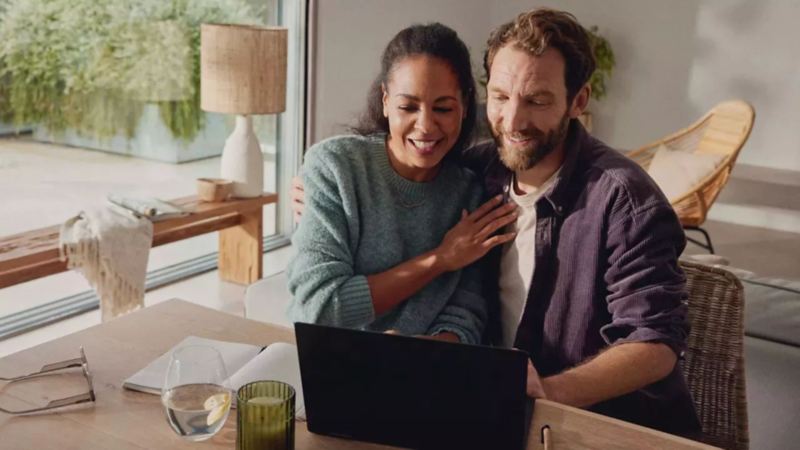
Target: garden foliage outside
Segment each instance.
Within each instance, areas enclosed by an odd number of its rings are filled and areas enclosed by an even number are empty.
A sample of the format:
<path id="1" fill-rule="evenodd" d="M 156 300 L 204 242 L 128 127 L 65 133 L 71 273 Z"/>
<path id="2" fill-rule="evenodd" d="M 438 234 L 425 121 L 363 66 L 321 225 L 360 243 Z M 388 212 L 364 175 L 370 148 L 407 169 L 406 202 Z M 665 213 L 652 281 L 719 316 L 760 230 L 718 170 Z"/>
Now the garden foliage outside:
<path id="1" fill-rule="evenodd" d="M 200 107 L 200 23 L 264 24 L 264 13 L 253 8 L 244 0 L 4 0 L 0 0 L 0 120 L 17 124 L 41 124 L 55 134 L 71 128 L 83 136 L 108 139 L 122 133 L 130 138 L 134 135 L 145 104 L 158 104 L 161 118 L 174 137 L 191 142 L 204 125 L 204 114 Z"/>

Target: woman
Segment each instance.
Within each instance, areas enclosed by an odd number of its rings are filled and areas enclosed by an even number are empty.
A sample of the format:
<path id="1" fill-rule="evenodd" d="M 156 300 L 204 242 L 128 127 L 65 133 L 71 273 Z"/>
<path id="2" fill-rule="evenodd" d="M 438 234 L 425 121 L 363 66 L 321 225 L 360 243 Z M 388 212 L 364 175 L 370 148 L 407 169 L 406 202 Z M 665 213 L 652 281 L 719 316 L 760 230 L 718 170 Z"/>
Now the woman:
<path id="1" fill-rule="evenodd" d="M 302 220 L 292 239 L 298 253 L 288 267 L 289 288 L 295 298 L 287 311 L 292 320 L 414 335 L 431 335 L 438 339 L 479 344 L 488 312 L 480 290 L 480 272 L 473 266 L 460 270 L 482 257 L 490 248 L 513 239 L 513 234 L 491 236 L 497 230 L 514 220 L 513 205 L 500 206 L 500 199 L 493 199 L 477 209 L 482 193 L 474 174 L 450 161 L 468 144 L 474 127 L 476 111 L 475 88 L 468 50 L 454 31 L 441 24 L 416 25 L 400 31 L 389 43 L 382 56 L 381 72 L 369 92 L 366 112 L 354 135 L 335 137 L 315 145 L 307 153 L 304 166 L 305 206 Z"/>

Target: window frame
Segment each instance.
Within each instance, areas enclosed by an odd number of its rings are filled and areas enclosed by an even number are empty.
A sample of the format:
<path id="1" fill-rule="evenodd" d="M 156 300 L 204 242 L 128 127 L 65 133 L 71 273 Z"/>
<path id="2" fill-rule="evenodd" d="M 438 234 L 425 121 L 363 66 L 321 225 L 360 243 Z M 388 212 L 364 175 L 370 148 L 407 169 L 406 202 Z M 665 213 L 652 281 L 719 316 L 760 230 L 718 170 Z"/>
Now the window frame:
<path id="1" fill-rule="evenodd" d="M 276 186 L 278 197 L 275 221 L 275 234 L 263 237 L 264 254 L 291 244 L 290 238 L 295 226 L 291 209 L 290 195 L 291 181 L 301 168 L 307 133 L 307 102 L 308 78 L 309 0 L 274 0 L 277 5 L 279 24 L 288 28 L 287 93 L 286 111 L 277 117 Z M 64 297 L 5 316 L 0 317 L 0 341 L 32 331 L 99 308 L 99 299 L 93 290 Z M 147 272 L 145 283 L 145 292 L 217 269 L 218 251 Z"/>

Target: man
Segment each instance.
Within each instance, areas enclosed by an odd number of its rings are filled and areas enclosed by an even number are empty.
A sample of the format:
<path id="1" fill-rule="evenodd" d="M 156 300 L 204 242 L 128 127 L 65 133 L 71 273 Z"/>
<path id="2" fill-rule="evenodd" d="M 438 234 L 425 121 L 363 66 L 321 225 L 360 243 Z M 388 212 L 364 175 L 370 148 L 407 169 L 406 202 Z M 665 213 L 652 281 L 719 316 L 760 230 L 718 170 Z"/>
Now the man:
<path id="1" fill-rule="evenodd" d="M 495 142 L 473 147 L 464 154 L 464 163 L 483 175 L 488 196 L 500 194 L 518 204 L 517 239 L 489 255 L 495 283 L 486 294 L 497 299 L 489 338 L 495 343 L 519 348 L 529 352 L 528 395 L 580 407 L 676 434 L 693 435 L 701 428 L 677 360 L 684 350 L 687 333 L 685 279 L 676 261 L 685 244 L 683 231 L 671 206 L 649 177 L 637 165 L 589 135 L 576 119 L 587 106 L 591 90 L 588 82 L 595 65 L 587 33 L 569 13 L 537 8 L 494 30 L 489 40 L 484 63 L 487 75 L 487 115 Z"/>

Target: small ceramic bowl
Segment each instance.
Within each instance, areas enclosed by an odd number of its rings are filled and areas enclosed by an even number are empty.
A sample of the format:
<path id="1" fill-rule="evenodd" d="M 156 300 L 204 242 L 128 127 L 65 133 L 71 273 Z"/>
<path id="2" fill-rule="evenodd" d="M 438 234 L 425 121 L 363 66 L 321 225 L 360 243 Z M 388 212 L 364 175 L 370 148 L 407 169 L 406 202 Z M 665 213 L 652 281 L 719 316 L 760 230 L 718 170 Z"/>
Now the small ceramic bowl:
<path id="1" fill-rule="evenodd" d="M 229 180 L 216 178 L 197 178 L 197 194 L 199 199 L 206 202 L 221 202 L 227 200 L 232 190 L 233 182 Z"/>

